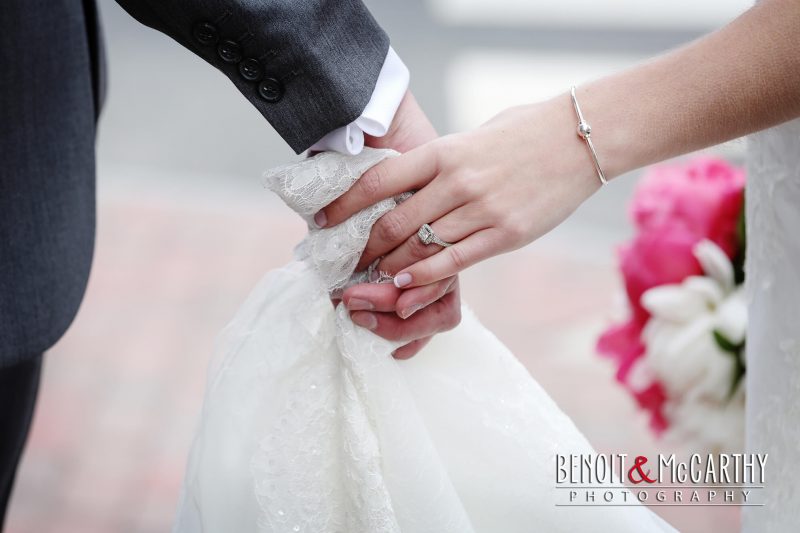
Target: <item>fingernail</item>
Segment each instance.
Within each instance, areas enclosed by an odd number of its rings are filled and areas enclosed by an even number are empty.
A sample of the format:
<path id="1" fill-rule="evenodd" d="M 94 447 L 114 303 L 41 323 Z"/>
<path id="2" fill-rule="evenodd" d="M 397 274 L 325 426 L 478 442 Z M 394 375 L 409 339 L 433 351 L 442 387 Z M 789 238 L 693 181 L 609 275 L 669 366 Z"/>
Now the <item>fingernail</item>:
<path id="1" fill-rule="evenodd" d="M 314 221 L 318 227 L 322 228 L 326 226 L 327 221 L 327 217 L 324 211 L 318 211 L 314 216 Z"/>
<path id="2" fill-rule="evenodd" d="M 422 304 L 416 304 L 400 311 L 399 315 L 402 319 L 406 319 L 412 315 L 416 312 L 424 307 Z"/>
<path id="3" fill-rule="evenodd" d="M 374 305 L 369 301 L 357 298 L 350 298 L 346 305 L 348 310 L 354 311 L 365 310 L 370 310 L 374 309 Z"/>
<path id="4" fill-rule="evenodd" d="M 351 318 L 354 323 L 369 330 L 374 330 L 377 326 L 377 320 L 374 314 L 375 313 L 365 312 L 362 311 L 351 314 Z"/>
<path id="5" fill-rule="evenodd" d="M 397 288 L 401 288 L 410 284 L 412 280 L 412 277 L 410 273 L 401 273 L 394 277 L 394 283 Z"/>

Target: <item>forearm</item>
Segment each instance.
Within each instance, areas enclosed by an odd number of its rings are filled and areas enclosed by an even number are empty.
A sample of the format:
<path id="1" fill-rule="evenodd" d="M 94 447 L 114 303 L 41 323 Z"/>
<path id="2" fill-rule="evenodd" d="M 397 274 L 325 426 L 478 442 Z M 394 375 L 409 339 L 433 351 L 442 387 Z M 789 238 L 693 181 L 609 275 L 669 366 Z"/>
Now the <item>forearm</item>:
<path id="1" fill-rule="evenodd" d="M 440 281 L 486 258 L 524 246 L 556 227 L 600 187 L 589 151 L 577 134 L 577 118 L 567 92 L 551 100 L 508 109 L 474 130 L 446 136 L 399 157 L 381 162 L 320 214 L 330 227 L 377 201 L 412 189 L 418 192 L 382 218 L 374 225 L 363 262 L 382 257 L 378 269 L 396 273 L 395 286 L 406 289 Z M 602 167 L 609 178 L 648 164 L 732 139 L 800 116 L 800 12 L 800 0 L 765 0 L 723 29 L 682 48 L 634 68 L 580 87 L 578 95 Z M 413 236 L 424 223 L 450 247 L 428 246 Z"/>
<path id="2" fill-rule="evenodd" d="M 634 68 L 578 88 L 578 97 L 587 120 L 592 125 L 592 137 L 605 172 L 610 177 L 675 156 L 730 140 L 800 116 L 800 0 L 765 0 L 722 29 L 679 49 Z M 562 97 L 562 105 L 569 106 L 568 97 Z"/>

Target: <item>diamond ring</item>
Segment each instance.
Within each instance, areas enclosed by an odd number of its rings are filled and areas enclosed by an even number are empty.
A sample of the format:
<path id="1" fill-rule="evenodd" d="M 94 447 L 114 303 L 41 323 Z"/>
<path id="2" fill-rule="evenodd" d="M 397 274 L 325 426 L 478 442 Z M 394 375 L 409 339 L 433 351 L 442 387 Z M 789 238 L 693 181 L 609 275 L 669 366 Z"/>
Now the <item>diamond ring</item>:
<path id="1" fill-rule="evenodd" d="M 428 245 L 433 243 L 443 247 L 448 247 L 452 245 L 452 243 L 449 243 L 439 238 L 434 232 L 431 226 L 426 223 L 421 226 L 416 234 L 423 244 Z"/>

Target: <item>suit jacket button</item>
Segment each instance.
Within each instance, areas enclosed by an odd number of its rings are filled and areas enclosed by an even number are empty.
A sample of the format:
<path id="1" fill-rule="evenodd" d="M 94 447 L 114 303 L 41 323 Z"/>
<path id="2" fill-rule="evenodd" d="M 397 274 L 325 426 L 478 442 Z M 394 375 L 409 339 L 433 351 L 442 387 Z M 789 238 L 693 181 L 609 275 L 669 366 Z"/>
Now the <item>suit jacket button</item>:
<path id="1" fill-rule="evenodd" d="M 218 29 L 215 25 L 208 22 L 201 22 L 196 24 L 193 30 L 193 35 L 196 41 L 202 45 L 211 45 L 216 43 L 219 38 L 219 33 Z"/>
<path id="2" fill-rule="evenodd" d="M 262 68 L 258 60 L 251 58 L 247 58 L 239 64 L 239 72 L 244 79 L 248 81 L 258 81 L 262 76 Z"/>
<path id="3" fill-rule="evenodd" d="M 219 55 L 222 60 L 228 63 L 238 63 L 242 58 L 241 47 L 236 42 L 228 40 L 223 40 L 218 46 L 217 50 Z"/>
<path id="4" fill-rule="evenodd" d="M 282 97 L 284 92 L 284 88 L 282 84 L 279 80 L 272 78 L 266 78 L 259 84 L 258 91 L 261 98 L 268 102 L 273 103 L 278 102 Z"/>

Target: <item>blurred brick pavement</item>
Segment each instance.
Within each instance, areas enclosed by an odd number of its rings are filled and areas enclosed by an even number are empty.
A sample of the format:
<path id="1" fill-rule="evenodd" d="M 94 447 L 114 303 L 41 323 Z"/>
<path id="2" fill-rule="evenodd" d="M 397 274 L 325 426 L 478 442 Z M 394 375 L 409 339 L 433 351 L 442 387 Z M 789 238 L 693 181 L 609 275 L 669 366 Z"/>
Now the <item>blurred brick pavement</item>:
<path id="1" fill-rule="evenodd" d="M 46 357 L 44 379 L 31 439 L 20 473 L 8 523 L 9 533 L 164 532 L 170 528 L 195 418 L 200 407 L 207 363 L 215 336 L 264 272 L 286 262 L 305 225 L 256 183 L 206 184 L 202 179 L 164 182 L 160 177 L 134 172 L 126 178 L 101 181 L 98 237 L 95 261 L 86 298 L 73 327 Z M 601 258 L 588 253 L 575 236 L 556 232 L 555 236 L 523 250 L 482 264 L 463 276 L 464 297 L 485 323 L 501 337 L 584 431 L 600 451 L 650 453 L 657 449 L 645 431 L 645 423 L 625 394 L 614 385 L 611 367 L 592 353 L 593 340 L 613 309 L 616 281 L 609 248 Z M 728 510 L 672 508 L 668 517 L 687 531 L 727 531 L 736 526 L 737 516 Z"/>

